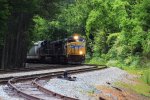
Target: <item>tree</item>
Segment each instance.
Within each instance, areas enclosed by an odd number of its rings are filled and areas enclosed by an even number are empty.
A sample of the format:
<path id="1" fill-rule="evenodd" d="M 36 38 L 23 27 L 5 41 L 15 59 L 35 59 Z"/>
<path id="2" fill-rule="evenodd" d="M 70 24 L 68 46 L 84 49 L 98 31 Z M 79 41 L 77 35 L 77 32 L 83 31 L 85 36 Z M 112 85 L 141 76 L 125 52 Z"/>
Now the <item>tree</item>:
<path id="1" fill-rule="evenodd" d="M 4 34 L 7 30 L 7 23 L 6 25 L 9 14 L 9 7 L 7 3 L 7 0 L 0 0 L 0 68 L 1 66 L 2 52 L 3 51 L 4 41 Z"/>
<path id="2" fill-rule="evenodd" d="M 34 14 L 34 11 L 36 7 L 37 0 L 31 0 L 33 1 L 27 0 L 29 1 L 25 0 L 10 0 L 6 3 L 9 5 L 10 9 L 10 14 L 8 18 L 8 23 L 7 28 L 8 26 L 8 31 L 5 35 L 5 43 L 3 53 L 2 68 L 5 69 L 19 68 L 24 67 L 24 63 L 26 58 L 27 48 L 28 34 L 28 30 L 30 26 L 31 21 Z"/>

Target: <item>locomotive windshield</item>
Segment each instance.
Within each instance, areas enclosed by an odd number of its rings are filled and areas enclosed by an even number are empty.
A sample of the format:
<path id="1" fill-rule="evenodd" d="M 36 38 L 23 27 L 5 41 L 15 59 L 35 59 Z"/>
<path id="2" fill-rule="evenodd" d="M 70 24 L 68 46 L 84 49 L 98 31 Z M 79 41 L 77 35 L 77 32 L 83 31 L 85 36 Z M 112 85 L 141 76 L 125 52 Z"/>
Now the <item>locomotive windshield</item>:
<path id="1" fill-rule="evenodd" d="M 74 37 L 70 37 L 69 39 L 68 37 L 68 43 L 73 42 L 85 42 L 85 39 L 81 37 L 77 38 L 79 39 L 74 39 Z"/>

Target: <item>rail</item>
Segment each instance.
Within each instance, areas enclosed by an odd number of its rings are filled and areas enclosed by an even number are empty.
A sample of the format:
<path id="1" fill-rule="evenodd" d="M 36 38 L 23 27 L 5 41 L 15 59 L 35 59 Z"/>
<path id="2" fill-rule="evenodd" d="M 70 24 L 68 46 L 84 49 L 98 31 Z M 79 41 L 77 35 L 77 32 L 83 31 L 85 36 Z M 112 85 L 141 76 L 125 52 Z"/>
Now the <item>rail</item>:
<path id="1" fill-rule="evenodd" d="M 65 96 L 62 95 L 58 93 L 56 93 L 43 87 L 38 81 L 45 78 L 54 78 L 58 76 L 59 75 L 63 75 L 63 71 L 58 71 L 60 72 L 53 72 L 45 75 L 45 74 L 41 76 L 34 77 L 30 76 L 32 77 L 19 77 L 13 78 L 8 81 L 8 86 L 13 89 L 16 93 L 24 98 L 31 100 L 40 100 L 42 99 L 35 96 L 28 94 L 22 91 L 15 86 L 15 83 L 27 80 L 33 80 L 32 83 L 38 90 L 43 92 L 44 93 L 60 99 L 65 100 L 78 100 L 78 99 Z M 106 66 L 100 68 L 96 67 L 98 66 L 90 65 L 95 67 L 86 68 L 82 69 L 84 68 L 81 69 L 71 70 L 68 71 L 68 74 L 73 74 L 86 72 L 96 70 L 98 70 L 103 69 L 108 67 Z M 42 100 L 44 100 L 43 98 Z"/>

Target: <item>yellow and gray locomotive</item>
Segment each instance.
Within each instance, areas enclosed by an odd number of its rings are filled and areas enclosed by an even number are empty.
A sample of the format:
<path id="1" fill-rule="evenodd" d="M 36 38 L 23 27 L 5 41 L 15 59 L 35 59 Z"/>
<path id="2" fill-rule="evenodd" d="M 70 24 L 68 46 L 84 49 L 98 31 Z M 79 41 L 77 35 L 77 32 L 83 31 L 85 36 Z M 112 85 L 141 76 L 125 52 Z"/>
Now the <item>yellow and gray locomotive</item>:
<path id="1" fill-rule="evenodd" d="M 64 63 L 68 64 L 66 63 L 75 64 L 80 64 L 84 62 L 85 60 L 85 56 L 86 52 L 85 45 L 86 42 L 84 38 L 81 36 L 77 34 L 75 34 L 65 39 L 54 41 L 39 41 L 36 43 L 34 45 L 29 51 L 27 55 L 27 62 L 31 62 L 36 60 L 37 61 L 41 61 L 39 62 L 45 61 L 51 63 L 61 63 L 66 64 Z"/>

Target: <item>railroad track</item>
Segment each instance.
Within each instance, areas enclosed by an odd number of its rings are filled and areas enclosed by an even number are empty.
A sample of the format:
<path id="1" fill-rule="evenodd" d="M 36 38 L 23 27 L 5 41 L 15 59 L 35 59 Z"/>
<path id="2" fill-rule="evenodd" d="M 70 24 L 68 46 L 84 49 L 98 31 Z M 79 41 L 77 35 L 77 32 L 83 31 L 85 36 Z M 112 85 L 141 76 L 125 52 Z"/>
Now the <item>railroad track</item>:
<path id="1" fill-rule="evenodd" d="M 46 69 L 54 69 L 63 68 L 67 68 L 81 66 L 87 66 L 85 65 L 90 66 L 106 66 L 104 65 L 91 64 L 87 64 L 75 65 L 68 65 L 70 64 L 64 65 L 58 65 L 44 64 L 31 64 L 30 67 L 20 68 L 16 68 L 8 70 L 4 70 L 0 69 L 0 73 L 3 74 L 10 73 L 21 72 L 36 71 Z M 35 67 L 36 66 L 38 67 Z"/>
<path id="2" fill-rule="evenodd" d="M 79 65 L 58 65 L 44 64 L 29 64 L 30 67 L 20 68 L 15 68 L 11 69 L 7 70 L 9 69 L 6 70 L 0 69 L 0 73 L 3 74 L 9 73 L 22 72 L 35 71 L 46 69 L 52 69 L 56 68 L 54 69 L 61 68 L 65 68 L 69 67 L 67 68 L 71 67 L 75 67 Z M 84 65 L 80 65 L 83 66 L 88 64 L 82 64 Z"/>
<path id="3" fill-rule="evenodd" d="M 62 95 L 49 90 L 45 88 L 44 88 L 43 84 L 47 82 L 48 79 L 54 78 L 60 75 L 64 75 L 63 74 L 64 71 L 58 71 L 60 72 L 55 72 L 44 75 L 27 77 L 19 77 L 13 78 L 8 81 L 8 85 L 14 92 L 15 90 L 15 93 L 24 98 L 28 100 L 78 100 L 78 99 L 65 96 Z M 73 74 L 86 72 L 91 71 L 103 69 L 108 67 L 105 66 L 101 68 L 96 67 L 98 66 L 93 66 L 95 67 L 92 67 L 81 69 L 72 70 L 68 70 L 68 74 Z"/>
<path id="4" fill-rule="evenodd" d="M 35 67 L 35 64 L 33 68 L 32 67 L 30 68 L 31 67 L 27 68 L 19 69 L 15 69 L 7 71 L 0 71 L 0 76 L 1 74 L 0 80 L 0 84 L 5 84 L 9 81 L 8 80 L 14 77 L 15 77 L 17 76 L 13 74 L 17 73 L 15 74 L 19 73 L 17 72 L 23 73 L 35 71 L 48 70 L 54 70 L 66 68 L 75 68 L 79 66 L 83 67 L 85 66 L 89 66 L 93 67 L 91 66 L 99 67 L 97 66 L 102 66 L 107 67 L 104 65 L 99 65 L 93 64 L 89 64 L 75 65 L 47 65 L 49 64 L 45 65 L 45 64 L 39 65 L 37 64 L 38 67 Z M 32 73 L 32 77 L 40 76 L 41 75 L 45 75 L 43 74 L 33 74 Z M 7 75 L 7 76 L 4 74 L 10 74 L 12 75 Z M 46 73 L 44 74 L 46 75 L 50 72 Z M 27 76 L 31 76 L 31 75 L 27 75 Z M 43 65 L 43 67 L 41 66 Z"/>

